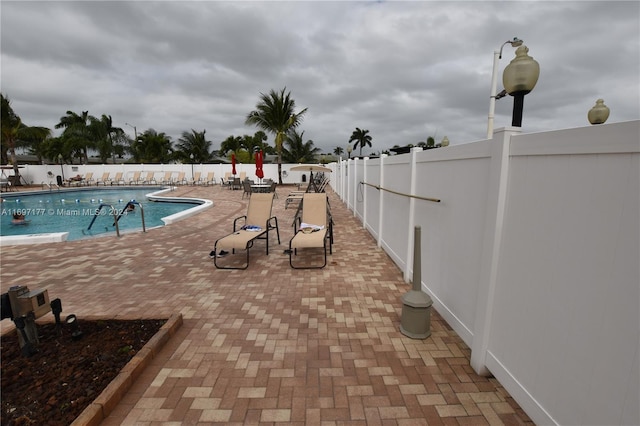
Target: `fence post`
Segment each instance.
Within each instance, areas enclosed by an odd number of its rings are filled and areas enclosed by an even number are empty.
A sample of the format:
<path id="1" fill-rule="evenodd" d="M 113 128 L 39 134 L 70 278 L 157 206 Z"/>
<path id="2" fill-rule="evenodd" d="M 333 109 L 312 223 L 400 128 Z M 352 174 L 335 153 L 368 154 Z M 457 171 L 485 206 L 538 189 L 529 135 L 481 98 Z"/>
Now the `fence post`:
<path id="1" fill-rule="evenodd" d="M 384 213 L 383 203 L 384 195 L 385 191 L 379 189 L 378 218 L 378 233 L 377 244 L 378 248 L 381 248 L 382 237 L 383 231 L 383 211 Z M 381 154 L 380 159 L 380 165 L 379 186 L 381 189 L 385 187 L 384 173 L 385 161 L 387 154 Z"/>
<path id="2" fill-rule="evenodd" d="M 473 369 L 480 375 L 489 375 L 490 371 L 486 367 L 485 357 L 488 347 L 498 270 L 507 192 L 507 184 L 509 175 L 510 145 L 511 135 L 520 133 L 518 128 L 502 128 L 495 131 L 492 141 L 488 197 L 481 258 L 481 266 L 479 279 L 473 340 L 471 346 L 472 351 L 470 362 Z"/>

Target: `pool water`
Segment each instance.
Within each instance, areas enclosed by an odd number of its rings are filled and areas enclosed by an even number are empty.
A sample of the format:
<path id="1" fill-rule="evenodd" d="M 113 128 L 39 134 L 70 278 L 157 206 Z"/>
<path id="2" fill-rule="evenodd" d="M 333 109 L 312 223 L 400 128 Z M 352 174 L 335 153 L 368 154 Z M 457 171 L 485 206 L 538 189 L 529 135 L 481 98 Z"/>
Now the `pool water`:
<path id="1" fill-rule="evenodd" d="M 137 205 L 133 212 L 124 212 L 127 203 L 134 200 L 139 203 L 144 211 L 145 228 L 150 228 L 164 225 L 163 218 L 200 205 L 192 202 L 173 202 L 149 201 L 145 195 L 163 189 L 147 187 L 143 189 L 125 188 L 92 190 L 56 191 L 43 193 L 12 195 L 4 193 L 0 211 L 0 236 L 11 236 L 63 232 L 69 232 L 67 241 L 82 239 L 89 237 L 116 233 L 113 212 L 121 216 L 118 222 L 119 232 L 142 229 L 141 209 Z M 26 224 L 13 224 L 13 213 L 22 213 L 25 217 Z"/>

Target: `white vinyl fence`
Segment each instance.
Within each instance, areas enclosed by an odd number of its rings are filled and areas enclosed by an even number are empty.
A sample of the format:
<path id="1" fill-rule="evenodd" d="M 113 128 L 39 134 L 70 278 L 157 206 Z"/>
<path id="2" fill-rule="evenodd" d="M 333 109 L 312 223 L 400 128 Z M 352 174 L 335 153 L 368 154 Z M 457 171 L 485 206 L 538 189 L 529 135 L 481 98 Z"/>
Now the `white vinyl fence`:
<path id="1" fill-rule="evenodd" d="M 414 226 L 421 226 L 422 288 L 434 299 L 434 307 L 472 349 L 471 364 L 478 373 L 494 375 L 537 424 L 586 425 L 640 425 L 639 360 L 640 344 L 640 120 L 534 134 L 520 134 L 517 128 L 498 129 L 493 139 L 423 151 L 417 147 L 409 154 L 371 159 L 354 159 L 333 164 L 332 186 L 363 225 L 404 272 L 408 283 L 412 278 Z"/>

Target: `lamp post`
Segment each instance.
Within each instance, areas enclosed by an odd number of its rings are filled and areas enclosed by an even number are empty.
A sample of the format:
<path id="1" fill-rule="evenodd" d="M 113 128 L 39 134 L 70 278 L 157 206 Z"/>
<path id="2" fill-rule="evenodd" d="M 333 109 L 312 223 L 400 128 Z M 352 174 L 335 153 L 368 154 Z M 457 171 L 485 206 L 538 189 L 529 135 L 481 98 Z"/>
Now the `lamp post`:
<path id="1" fill-rule="evenodd" d="M 350 145 L 347 147 L 348 159 L 352 158 L 351 157 L 351 154 L 353 149 Z"/>
<path id="2" fill-rule="evenodd" d="M 63 158 L 62 154 L 58 154 L 58 158 L 57 156 L 61 169 L 61 174 L 62 180 L 64 183 L 65 178 L 64 177 L 63 162 Z"/>
<path id="3" fill-rule="evenodd" d="M 512 126 L 517 127 L 521 127 L 522 121 L 523 106 L 524 96 L 534 89 L 539 76 L 540 70 L 539 63 L 528 55 L 529 48 L 525 46 L 521 46 L 516 49 L 516 56 L 505 69 L 503 73 L 503 84 L 508 94 L 514 97 L 514 102 L 512 118 Z"/>
<path id="4" fill-rule="evenodd" d="M 494 51 L 492 78 L 490 98 L 490 106 L 488 120 L 487 139 L 491 139 L 493 136 L 494 119 L 495 109 L 495 104 L 497 97 L 497 79 L 499 58 L 501 60 L 503 48 L 507 44 L 511 44 L 512 47 L 520 47 L 524 41 L 516 37 L 512 40 L 509 40 L 503 43 L 499 51 Z"/>
<path id="5" fill-rule="evenodd" d="M 194 159 L 195 157 L 193 153 L 191 153 L 190 156 L 191 163 L 192 177 L 192 181 L 194 181 Z"/>
<path id="6" fill-rule="evenodd" d="M 137 140 L 137 130 L 136 126 L 132 125 L 128 123 L 125 123 L 125 125 L 132 127 L 134 130 L 134 134 L 136 142 Z"/>

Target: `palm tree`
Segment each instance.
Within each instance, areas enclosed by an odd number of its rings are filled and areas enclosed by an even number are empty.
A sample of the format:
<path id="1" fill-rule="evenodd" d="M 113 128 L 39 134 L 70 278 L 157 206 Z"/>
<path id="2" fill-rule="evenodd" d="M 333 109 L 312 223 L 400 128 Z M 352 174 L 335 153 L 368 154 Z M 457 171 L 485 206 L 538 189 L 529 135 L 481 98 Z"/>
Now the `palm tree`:
<path id="1" fill-rule="evenodd" d="M 235 136 L 231 135 L 221 143 L 221 147 L 219 153 L 222 157 L 223 156 L 230 152 L 237 152 L 244 147 L 244 143 L 243 138 L 239 136 Z"/>
<path id="2" fill-rule="evenodd" d="M 2 154 L 2 162 L 8 162 L 10 156 L 10 162 L 13 166 L 14 175 L 17 183 L 19 182 L 19 170 L 15 152 L 15 148 L 20 144 L 29 145 L 37 142 L 38 144 L 51 135 L 50 129 L 43 127 L 31 127 L 23 124 L 19 116 L 12 109 L 9 98 L 0 94 L 0 113 L 1 135 L 0 143 Z"/>
<path id="3" fill-rule="evenodd" d="M 113 127 L 112 116 L 103 114 L 100 119 L 92 116 L 89 117 L 89 132 L 94 142 L 95 146 L 98 150 L 100 160 L 105 164 L 110 155 L 115 164 L 115 150 L 113 138 L 124 131 L 121 128 Z"/>
<path id="4" fill-rule="evenodd" d="M 354 149 L 360 147 L 359 155 L 362 156 L 362 149 L 365 145 L 371 147 L 372 145 L 371 143 L 372 137 L 368 134 L 369 130 L 362 130 L 356 127 L 351 136 L 348 143 L 350 143 L 355 140 Z"/>
<path id="5" fill-rule="evenodd" d="M 344 149 L 341 147 L 336 147 L 333 152 L 335 155 L 339 157 L 344 153 Z"/>
<path id="6" fill-rule="evenodd" d="M 131 149 L 135 162 L 156 163 L 168 163 L 171 159 L 173 155 L 173 148 L 171 144 L 171 137 L 166 135 L 165 133 L 159 133 L 152 129 L 148 129 L 142 134 L 138 136 L 137 140 L 133 142 Z"/>
<path id="7" fill-rule="evenodd" d="M 303 115 L 307 112 L 307 107 L 295 114 L 295 102 L 290 96 L 290 92 L 286 93 L 286 87 L 279 92 L 272 90 L 267 94 L 260 93 L 260 100 L 256 105 L 256 109 L 248 114 L 245 123 L 249 125 L 254 125 L 265 131 L 275 135 L 275 144 L 277 153 L 278 175 L 279 184 L 282 184 L 282 154 L 283 144 L 287 136 L 288 131 L 295 128 L 301 123 Z"/>
<path id="8" fill-rule="evenodd" d="M 287 138 L 284 144 L 288 147 L 283 150 L 283 159 L 288 163 L 310 163 L 315 162 L 316 155 L 321 150 L 314 146 L 314 142 L 310 140 L 303 142 L 304 131 L 299 134 L 296 130 L 292 130 L 287 134 Z"/>
<path id="9" fill-rule="evenodd" d="M 64 128 L 63 132 L 61 136 L 70 147 L 72 151 L 81 151 L 84 162 L 88 164 L 88 147 L 93 147 L 96 143 L 95 135 L 89 125 L 98 119 L 89 115 L 88 111 L 84 111 L 79 115 L 72 111 L 66 111 L 67 115 L 60 118 L 60 122 L 54 126 L 57 129 Z"/>
<path id="10" fill-rule="evenodd" d="M 205 136 L 206 130 L 199 132 L 192 129 L 191 132 L 184 131 L 176 146 L 176 158 L 182 162 L 201 163 L 207 163 L 211 158 L 211 154 L 210 149 L 211 145 L 211 141 L 207 141 Z"/>

